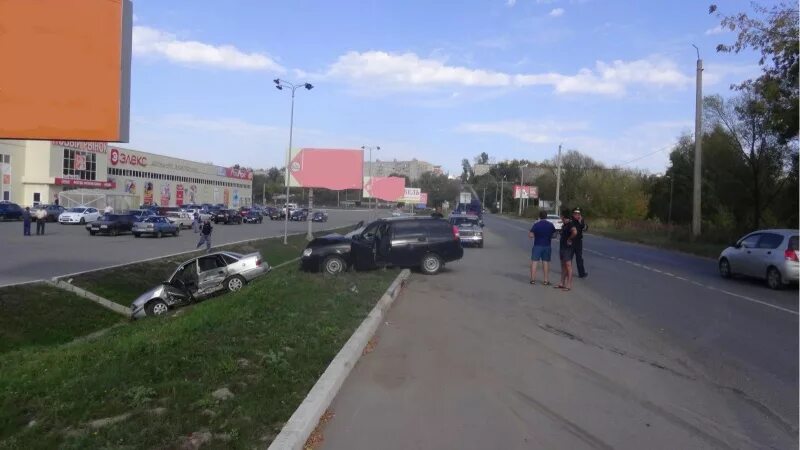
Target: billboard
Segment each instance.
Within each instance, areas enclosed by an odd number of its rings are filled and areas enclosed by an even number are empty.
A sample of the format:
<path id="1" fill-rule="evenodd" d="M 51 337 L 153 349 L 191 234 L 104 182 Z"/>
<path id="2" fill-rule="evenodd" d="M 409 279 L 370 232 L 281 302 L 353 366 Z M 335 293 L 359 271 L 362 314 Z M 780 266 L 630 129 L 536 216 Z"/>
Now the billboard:
<path id="1" fill-rule="evenodd" d="M 364 177 L 364 183 L 363 198 L 375 198 L 392 202 L 400 201 L 405 196 L 405 178 L 399 177 Z"/>
<path id="2" fill-rule="evenodd" d="M 514 199 L 526 199 L 530 198 L 534 199 L 538 199 L 538 188 L 535 186 L 528 186 L 514 185 Z"/>
<path id="3" fill-rule="evenodd" d="M 363 150 L 337 149 L 302 148 L 292 150 L 290 155 L 289 174 L 289 183 L 291 187 L 324 188 L 335 190 L 358 189 L 362 188 L 363 164 Z"/>
<path id="4" fill-rule="evenodd" d="M 405 188 L 403 197 L 400 201 L 407 203 L 413 203 L 415 204 L 420 202 L 421 198 L 421 190 L 418 188 Z"/>
<path id="5" fill-rule="evenodd" d="M 420 199 L 417 204 L 423 206 L 427 206 L 428 198 L 428 193 L 424 193 L 424 192 L 420 194 Z"/>
<path id="6" fill-rule="evenodd" d="M 0 75 L 0 138 L 23 139 L 127 142 L 129 131 L 132 34 L 132 1 L 125 0 L 1 0 L 0 5 L 0 51 L 3 60 Z"/>

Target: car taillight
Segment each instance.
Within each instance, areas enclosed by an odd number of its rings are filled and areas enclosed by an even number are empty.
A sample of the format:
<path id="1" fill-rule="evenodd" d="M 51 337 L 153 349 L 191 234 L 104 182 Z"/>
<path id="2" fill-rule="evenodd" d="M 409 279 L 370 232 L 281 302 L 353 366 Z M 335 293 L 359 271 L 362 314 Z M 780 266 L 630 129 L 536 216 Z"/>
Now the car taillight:
<path id="1" fill-rule="evenodd" d="M 260 266 L 262 265 L 262 261 L 261 259 L 257 259 L 256 262 L 256 266 Z"/>
<path id="2" fill-rule="evenodd" d="M 798 256 L 796 251 L 792 249 L 786 249 L 784 253 L 785 259 L 791 261 L 798 262 Z"/>
<path id="3" fill-rule="evenodd" d="M 459 228 L 458 227 L 454 225 L 452 228 L 454 239 L 455 240 L 459 240 L 460 238 Z"/>

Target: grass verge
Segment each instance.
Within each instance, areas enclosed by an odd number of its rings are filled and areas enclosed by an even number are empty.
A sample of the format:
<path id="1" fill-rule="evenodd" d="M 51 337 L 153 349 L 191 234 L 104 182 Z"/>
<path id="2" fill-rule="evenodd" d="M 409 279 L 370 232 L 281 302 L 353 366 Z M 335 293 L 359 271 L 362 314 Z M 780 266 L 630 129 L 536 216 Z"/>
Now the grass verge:
<path id="1" fill-rule="evenodd" d="M 44 346 L 64 343 L 97 330 L 108 327 L 123 320 L 121 316 L 76 295 L 42 283 L 22 285 L 0 288 L 0 354 L 32 346 Z"/>
<path id="2" fill-rule="evenodd" d="M 111 330 L 101 339 L 66 346 L 16 351 L 0 357 L 0 449 L 73 448 L 179 448 L 191 439 L 209 440 L 202 448 L 250 448 L 268 445 L 345 342 L 400 271 L 350 272 L 337 277 L 303 273 L 293 267 L 286 267 L 252 283 L 239 292 L 212 299 L 162 319 L 145 320 Z M 234 396 L 224 400 L 216 398 L 211 393 L 226 387 Z M 105 418 L 119 419 L 102 422 L 92 422 Z"/>
<path id="3" fill-rule="evenodd" d="M 591 222 L 589 232 L 595 234 L 623 241 L 639 243 L 645 245 L 688 253 L 704 257 L 716 259 L 728 244 L 713 241 L 704 236 L 699 239 L 695 239 L 691 236 L 691 232 L 686 227 L 672 226 L 642 221 L 642 222 L 613 221 L 599 219 Z"/>
<path id="4" fill-rule="evenodd" d="M 127 307 L 142 293 L 169 277 L 179 264 L 193 257 L 204 253 L 204 250 L 192 253 L 127 265 L 110 269 L 90 272 L 73 277 L 72 283 L 95 294 Z M 305 235 L 296 235 L 288 237 L 288 245 L 284 245 L 282 238 L 269 238 L 238 244 L 221 245 L 211 250 L 226 250 L 245 254 L 259 251 L 270 265 L 274 266 L 299 256 L 307 243 Z M 354 227 L 347 227 L 339 229 L 315 233 L 316 236 L 337 232 L 349 232 Z"/>

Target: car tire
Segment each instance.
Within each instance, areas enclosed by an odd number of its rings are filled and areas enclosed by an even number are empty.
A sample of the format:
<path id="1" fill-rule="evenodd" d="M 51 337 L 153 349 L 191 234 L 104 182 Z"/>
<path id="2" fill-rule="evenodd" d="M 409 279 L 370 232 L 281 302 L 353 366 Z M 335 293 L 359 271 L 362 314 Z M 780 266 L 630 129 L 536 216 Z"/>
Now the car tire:
<path id="1" fill-rule="evenodd" d="M 155 237 L 160 239 L 161 237 L 162 239 L 162 233 L 161 231 L 157 231 L 155 235 Z"/>
<path id="2" fill-rule="evenodd" d="M 148 303 L 145 308 L 146 314 L 149 316 L 160 316 L 166 314 L 169 310 L 168 306 L 164 301 L 160 300 L 153 300 Z"/>
<path id="3" fill-rule="evenodd" d="M 437 273 L 441 270 L 443 264 L 441 258 L 437 255 L 433 253 L 429 253 L 424 255 L 421 261 L 420 265 L 420 269 L 423 274 L 429 275 L 433 275 Z"/>
<path id="4" fill-rule="evenodd" d="M 89 233 L 91 236 L 95 236 L 96 234 L 97 233 L 93 231 L 89 231 Z"/>
<path id="5" fill-rule="evenodd" d="M 228 292 L 235 292 L 240 290 L 246 284 L 246 280 L 241 276 L 237 275 L 227 279 L 225 282 L 225 286 Z"/>
<path id="6" fill-rule="evenodd" d="M 775 290 L 779 290 L 783 288 L 782 276 L 780 272 L 777 268 L 773 267 L 769 267 L 766 274 L 766 278 L 767 286 L 771 289 Z"/>
<path id="7" fill-rule="evenodd" d="M 85 219 L 83 218 L 80 219 L 80 224 L 83 225 L 85 224 Z"/>
<path id="8" fill-rule="evenodd" d="M 133 233 L 135 238 L 140 238 L 141 236 L 141 234 L 139 233 Z"/>
<path id="9" fill-rule="evenodd" d="M 179 235 L 180 229 L 181 228 L 177 228 L 173 234 L 174 237 L 177 237 Z"/>
<path id="10" fill-rule="evenodd" d="M 337 275 L 342 273 L 346 271 L 347 265 L 343 258 L 339 256 L 335 255 L 330 256 L 326 257 L 322 264 L 322 268 L 324 272 L 330 275 Z"/>
<path id="11" fill-rule="evenodd" d="M 718 265 L 719 267 L 719 273 L 722 278 L 728 279 L 732 277 L 732 273 L 730 264 L 727 258 L 721 258 Z"/>

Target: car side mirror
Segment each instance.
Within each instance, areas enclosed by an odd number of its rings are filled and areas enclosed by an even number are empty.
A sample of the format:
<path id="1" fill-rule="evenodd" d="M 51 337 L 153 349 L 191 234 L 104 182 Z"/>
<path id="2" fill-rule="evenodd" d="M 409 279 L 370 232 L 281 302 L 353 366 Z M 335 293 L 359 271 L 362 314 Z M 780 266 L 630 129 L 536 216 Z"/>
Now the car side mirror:
<path id="1" fill-rule="evenodd" d="M 732 246 L 737 249 L 741 248 L 742 247 L 741 243 L 740 243 L 736 242 L 738 243 L 733 243 Z"/>

